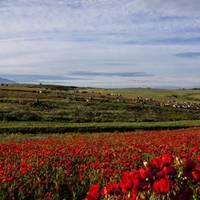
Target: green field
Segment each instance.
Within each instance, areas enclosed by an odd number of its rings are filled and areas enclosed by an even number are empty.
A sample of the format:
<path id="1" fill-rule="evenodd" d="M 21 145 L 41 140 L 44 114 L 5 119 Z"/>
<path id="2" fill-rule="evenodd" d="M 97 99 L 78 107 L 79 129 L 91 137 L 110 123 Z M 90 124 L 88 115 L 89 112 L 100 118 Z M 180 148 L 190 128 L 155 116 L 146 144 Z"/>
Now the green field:
<path id="1" fill-rule="evenodd" d="M 160 130 L 185 128 L 196 127 L 200 127 L 200 120 L 193 120 L 189 121 L 185 121 L 163 122 L 119 122 L 97 123 L 77 123 L 47 122 L 0 122 L 0 133 L 55 133 L 64 133 L 81 132 L 87 133 L 94 132 L 105 132 L 124 131 L 147 130 Z"/>
<path id="2" fill-rule="evenodd" d="M 151 98 L 161 100 L 163 99 L 168 100 L 174 100 L 180 102 L 187 102 L 200 103 L 200 89 L 196 88 L 197 89 L 170 89 L 172 90 L 166 89 L 160 89 L 144 88 L 140 88 L 120 89 L 104 89 L 88 88 L 84 88 L 80 90 L 82 91 L 93 92 L 99 92 L 103 94 L 120 94 L 127 98 L 135 98 L 139 96 L 142 97 L 147 98 Z"/>
<path id="3" fill-rule="evenodd" d="M 172 90 L 150 89 L 104 89 L 82 88 L 60 86 L 42 85 L 0 85 L 0 132 L 21 132 L 26 133 L 47 132 L 80 132 L 105 131 L 124 130 L 147 129 L 181 128 L 195 126 L 199 126 L 200 122 L 200 90 Z"/>

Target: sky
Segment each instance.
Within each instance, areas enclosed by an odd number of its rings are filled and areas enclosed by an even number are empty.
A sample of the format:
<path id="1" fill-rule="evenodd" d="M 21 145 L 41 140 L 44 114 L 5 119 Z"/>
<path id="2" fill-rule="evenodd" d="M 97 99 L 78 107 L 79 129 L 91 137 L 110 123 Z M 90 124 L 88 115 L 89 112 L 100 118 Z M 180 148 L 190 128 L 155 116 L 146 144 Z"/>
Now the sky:
<path id="1" fill-rule="evenodd" d="M 98 87 L 147 87 L 178 88 L 200 87 L 200 0 L 98 0 L 0 0 L 0 76 L 3 78 L 15 78 L 19 81 L 24 82 L 39 82 L 68 85 Z M 34 78 L 30 78 L 32 74 Z"/>

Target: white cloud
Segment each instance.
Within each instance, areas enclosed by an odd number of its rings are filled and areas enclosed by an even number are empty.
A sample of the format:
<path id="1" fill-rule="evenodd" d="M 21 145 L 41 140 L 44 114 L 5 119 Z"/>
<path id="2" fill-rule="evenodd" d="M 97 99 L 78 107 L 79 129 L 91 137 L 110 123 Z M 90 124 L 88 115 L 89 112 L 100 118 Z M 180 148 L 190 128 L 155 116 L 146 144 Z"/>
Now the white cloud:
<path id="1" fill-rule="evenodd" d="M 200 52 L 200 39 L 199 35 L 200 31 L 200 16 L 199 12 L 200 8 L 199 0 L 182 0 L 178 1 L 170 0 L 165 1 L 159 0 L 56 0 L 1 0 L 0 5 L 0 73 L 28 73 L 61 74 L 73 71 L 82 71 L 86 70 L 97 71 L 142 71 L 162 75 L 172 75 L 174 72 L 179 78 L 188 72 L 192 78 L 196 72 L 199 60 L 188 60 L 175 57 L 174 55 L 178 53 L 191 52 Z"/>

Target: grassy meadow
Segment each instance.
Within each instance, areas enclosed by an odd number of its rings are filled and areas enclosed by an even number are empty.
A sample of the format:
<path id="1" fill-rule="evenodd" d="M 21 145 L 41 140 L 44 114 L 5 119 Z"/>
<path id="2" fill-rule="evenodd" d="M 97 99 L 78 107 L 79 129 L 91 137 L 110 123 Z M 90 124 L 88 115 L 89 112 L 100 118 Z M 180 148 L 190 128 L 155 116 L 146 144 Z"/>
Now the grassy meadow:
<path id="1" fill-rule="evenodd" d="M 177 128 L 184 127 L 199 126 L 200 122 L 200 91 L 196 89 L 190 90 L 183 89 L 177 90 L 145 89 L 104 89 L 82 88 L 46 85 L 30 85 L 16 84 L 6 85 L 2 84 L 0 87 L 0 132 L 33 132 L 59 132 L 78 131 L 83 132 L 124 130 L 147 129 Z"/>

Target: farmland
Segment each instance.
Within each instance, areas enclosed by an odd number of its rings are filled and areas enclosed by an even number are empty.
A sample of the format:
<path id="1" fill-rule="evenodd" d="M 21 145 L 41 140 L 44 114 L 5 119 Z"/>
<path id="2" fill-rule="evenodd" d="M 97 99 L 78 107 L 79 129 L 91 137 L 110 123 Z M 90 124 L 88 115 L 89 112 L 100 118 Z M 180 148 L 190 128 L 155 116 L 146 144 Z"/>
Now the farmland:
<path id="1" fill-rule="evenodd" d="M 17 136 L 2 136 L 0 146 L 0 193 L 1 199 L 83 199 L 88 200 L 111 199 L 178 199 L 184 200 L 194 199 L 198 199 L 200 194 L 200 151 L 199 147 L 200 141 L 200 129 L 184 129 L 186 130 L 163 131 L 151 131 L 119 134 L 121 133 L 109 134 L 111 133 L 86 135 L 73 134 L 69 135 L 50 135 L 46 136 L 42 135 Z"/>
<path id="2" fill-rule="evenodd" d="M 84 127 L 85 132 L 91 131 L 85 127 L 101 127 L 101 130 L 112 131 L 117 127 L 120 131 L 126 126 L 126 130 L 133 130 L 138 127 L 141 129 L 148 127 L 155 127 L 155 129 L 166 127 L 173 128 L 199 126 L 200 114 L 200 109 L 199 90 L 169 90 L 147 89 L 103 89 L 81 88 L 60 86 L 42 85 L 19 85 L 17 84 L 5 85 L 0 86 L 0 132 L 4 131 L 11 132 L 25 132 L 27 127 L 29 132 L 57 132 L 74 131 L 76 125 L 78 131 Z M 41 129 L 36 128 L 41 126 Z M 99 131 L 97 129 L 93 131 Z"/>

